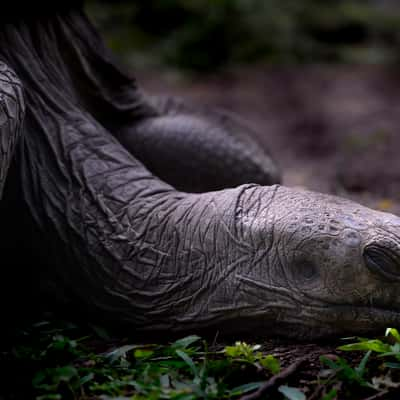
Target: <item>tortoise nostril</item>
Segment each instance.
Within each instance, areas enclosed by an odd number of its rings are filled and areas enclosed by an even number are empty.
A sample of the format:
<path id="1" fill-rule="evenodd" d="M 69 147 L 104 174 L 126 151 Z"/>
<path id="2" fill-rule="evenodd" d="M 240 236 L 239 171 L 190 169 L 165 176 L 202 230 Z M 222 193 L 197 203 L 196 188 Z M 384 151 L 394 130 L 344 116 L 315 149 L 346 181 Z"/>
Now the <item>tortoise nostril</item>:
<path id="1" fill-rule="evenodd" d="M 365 262 L 367 266 L 370 271 L 381 276 L 388 280 L 393 281 L 400 281 L 400 254 L 388 246 L 388 247 L 374 243 L 369 245 L 364 248 L 363 254 Z"/>

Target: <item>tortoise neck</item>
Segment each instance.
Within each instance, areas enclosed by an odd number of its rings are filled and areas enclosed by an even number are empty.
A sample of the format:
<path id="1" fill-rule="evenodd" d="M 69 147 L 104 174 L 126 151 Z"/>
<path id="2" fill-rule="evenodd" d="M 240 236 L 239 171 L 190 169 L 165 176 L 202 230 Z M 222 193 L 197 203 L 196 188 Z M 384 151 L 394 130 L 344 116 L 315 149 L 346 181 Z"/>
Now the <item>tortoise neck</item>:
<path id="1" fill-rule="evenodd" d="M 107 50 L 95 29 L 82 11 L 73 9 L 67 12 L 26 19 L 20 19 L 12 23 L 4 24 L 0 29 L 0 40 L 2 44 L 0 51 L 0 58 L 13 67 L 28 91 L 27 106 L 35 108 L 37 102 L 32 98 L 38 96 L 48 104 L 53 104 L 55 108 L 64 110 L 70 103 L 89 113 L 110 131 L 122 124 L 154 114 L 155 112 L 137 86 L 134 78 L 117 67 L 112 55 Z"/>

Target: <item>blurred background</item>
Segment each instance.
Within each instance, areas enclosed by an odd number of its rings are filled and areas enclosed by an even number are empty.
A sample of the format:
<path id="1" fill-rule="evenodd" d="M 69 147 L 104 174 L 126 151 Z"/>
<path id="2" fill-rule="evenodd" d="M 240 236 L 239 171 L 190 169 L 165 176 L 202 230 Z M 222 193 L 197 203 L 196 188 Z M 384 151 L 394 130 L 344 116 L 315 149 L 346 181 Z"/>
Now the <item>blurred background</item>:
<path id="1" fill-rule="evenodd" d="M 400 135 L 398 131 L 400 124 L 400 5 L 396 0 L 139 0 L 124 1 L 88 0 L 85 5 L 87 13 L 103 35 L 107 43 L 146 90 L 153 93 L 167 93 L 186 97 L 197 103 L 224 107 L 239 113 L 249 120 L 255 130 L 255 137 L 262 146 L 271 150 L 284 172 L 284 184 L 300 186 L 353 198 L 364 204 L 387 211 L 400 213 Z"/>
<path id="2" fill-rule="evenodd" d="M 265 62 L 279 64 L 320 62 L 367 63 L 391 63 L 400 61 L 400 8 L 397 0 L 205 0 L 192 0 L 98 1 L 90 0 L 86 9 L 104 33 L 110 46 L 134 66 L 159 64 L 186 70 L 199 71 L 213 71 L 235 65 Z"/>

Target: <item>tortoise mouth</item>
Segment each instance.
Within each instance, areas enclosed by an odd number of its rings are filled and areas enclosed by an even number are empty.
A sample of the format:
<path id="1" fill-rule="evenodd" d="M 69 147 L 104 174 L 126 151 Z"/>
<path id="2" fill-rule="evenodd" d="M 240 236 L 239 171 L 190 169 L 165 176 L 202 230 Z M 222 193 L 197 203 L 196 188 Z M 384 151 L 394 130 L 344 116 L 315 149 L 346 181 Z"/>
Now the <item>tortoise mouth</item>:
<path id="1" fill-rule="evenodd" d="M 373 243 L 368 245 L 364 248 L 363 255 L 367 268 L 374 274 L 379 276 L 387 281 L 391 282 L 395 281 L 396 282 L 400 282 L 400 250 L 395 250 L 389 245 L 384 245 Z"/>
<path id="2" fill-rule="evenodd" d="M 302 326 L 310 331 L 308 335 L 315 337 L 336 337 L 341 334 L 343 338 L 345 335 L 377 333 L 389 327 L 400 328 L 400 310 L 390 309 L 390 308 L 350 304 L 342 304 L 342 305 L 315 307 L 311 307 L 303 317 L 303 321 L 297 321 L 298 326 Z"/>

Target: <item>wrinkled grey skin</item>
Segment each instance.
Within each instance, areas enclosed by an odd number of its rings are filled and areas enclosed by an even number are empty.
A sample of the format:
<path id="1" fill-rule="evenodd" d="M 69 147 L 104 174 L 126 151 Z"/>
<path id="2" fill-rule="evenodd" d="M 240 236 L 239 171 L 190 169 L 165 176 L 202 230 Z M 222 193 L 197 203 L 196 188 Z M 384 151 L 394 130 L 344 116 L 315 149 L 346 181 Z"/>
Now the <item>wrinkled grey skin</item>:
<path id="1" fill-rule="evenodd" d="M 237 116 L 224 110 L 207 107 L 196 107 L 181 98 L 166 97 L 149 97 L 149 102 L 156 111 L 156 116 L 145 118 L 132 125 L 125 126 L 117 132 L 116 136 L 121 143 L 153 173 L 179 190 L 190 192 L 203 192 L 238 186 L 243 183 L 250 182 L 268 185 L 280 182 L 281 178 L 279 169 L 269 153 L 264 150 L 251 138 L 254 133 L 247 123 L 243 121 Z"/>
<path id="2" fill-rule="evenodd" d="M 21 83 L 17 78 L 13 71 L 6 65 L 0 61 L 0 198 L 1 198 L 7 174 L 17 141 L 20 136 L 21 126 L 23 120 L 24 110 L 24 103 Z"/>
<path id="3" fill-rule="evenodd" d="M 121 323 L 144 332 L 213 329 L 228 333 L 242 332 L 266 335 L 277 335 L 308 339 L 334 334 L 359 333 L 400 325 L 400 219 L 392 215 L 371 210 L 353 202 L 331 196 L 274 185 L 266 186 L 250 183 L 223 190 L 191 193 L 176 189 L 149 171 L 145 156 L 140 162 L 135 156 L 135 135 L 163 135 L 163 129 L 184 135 L 183 127 L 207 138 L 209 127 L 223 137 L 243 137 L 242 123 L 226 116 L 207 115 L 174 105 L 172 113 L 135 92 L 125 91 L 125 96 L 105 86 L 91 94 L 91 89 L 70 83 L 78 80 L 104 85 L 121 77 L 114 69 L 79 13 L 47 21 L 46 31 L 38 24 L 27 29 L 11 26 L 0 31 L 2 46 L 0 52 L 15 70 L 25 86 L 27 105 L 23 140 L 18 161 L 23 204 L 32 216 L 37 233 L 26 239 L 37 244 L 37 253 L 44 251 L 50 267 L 39 272 L 55 299 L 74 304 L 78 310 L 104 322 Z M 265 160 L 257 164 L 267 180 L 277 178 L 277 170 L 266 153 Z M 110 112 L 106 119 L 93 104 Z M 74 30 L 85 33 L 71 40 Z M 0 132 L 15 137 L 16 131 L 9 130 Z M 52 57 L 36 57 L 52 50 Z M 80 61 L 85 67 L 86 77 L 80 70 Z M 75 63 L 69 70 L 68 62 L 72 57 Z M 238 153 L 250 139 L 244 139 Z M 59 48 L 57 34 L 63 39 Z M 252 143 L 251 150 L 260 154 Z M 99 51 L 95 58 L 90 52 Z M 0 91 L 5 92 L 0 80 Z"/>
<path id="4" fill-rule="evenodd" d="M 300 191 L 278 186 L 274 189 L 256 187 L 246 191 L 241 203 L 244 210 L 238 220 L 245 238 L 252 243 L 258 262 L 236 277 L 242 282 L 243 293 L 264 302 L 266 308 L 274 314 L 276 330 L 287 324 L 294 327 L 293 335 L 308 338 L 348 332 L 361 332 L 399 324 L 400 301 L 398 297 L 400 250 L 400 219 L 390 214 L 374 211 L 344 199 L 312 192 Z M 371 246 L 376 246 L 377 252 L 373 254 Z M 378 268 L 367 255 L 372 255 Z M 255 202 L 249 207 L 249 198 Z"/>

